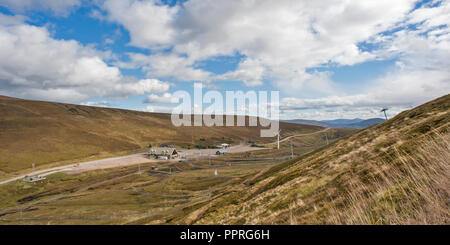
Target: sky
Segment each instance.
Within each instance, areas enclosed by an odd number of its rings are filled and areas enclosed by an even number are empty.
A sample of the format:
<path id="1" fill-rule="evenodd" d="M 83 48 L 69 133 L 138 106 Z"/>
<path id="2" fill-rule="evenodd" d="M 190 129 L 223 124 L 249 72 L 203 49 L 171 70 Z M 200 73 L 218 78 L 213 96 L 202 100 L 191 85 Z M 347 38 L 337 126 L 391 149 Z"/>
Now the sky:
<path id="1" fill-rule="evenodd" d="M 173 0 L 0 0 L 0 95 L 29 99 L 129 109 L 153 112 L 170 112 L 179 102 L 173 95 L 178 89 L 192 93 L 194 83 L 203 83 L 204 90 L 233 91 L 280 91 L 280 118 L 285 119 L 310 119 L 363 118 L 384 117 L 379 109 L 386 108 L 389 117 L 450 92 L 450 0 L 437 1 L 387 0 L 371 1 L 349 0 L 344 1 L 332 0 L 309 1 L 289 0 L 232 0 L 228 1 L 196 0 L 177 1 Z"/>

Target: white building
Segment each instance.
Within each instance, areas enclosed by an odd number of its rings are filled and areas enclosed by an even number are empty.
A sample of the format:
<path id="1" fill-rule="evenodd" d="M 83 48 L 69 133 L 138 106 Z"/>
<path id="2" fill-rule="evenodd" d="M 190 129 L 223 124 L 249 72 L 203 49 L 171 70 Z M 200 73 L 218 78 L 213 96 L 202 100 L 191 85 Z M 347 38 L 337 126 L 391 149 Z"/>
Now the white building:
<path id="1" fill-rule="evenodd" d="M 165 160 L 170 159 L 176 158 L 178 155 L 178 154 L 175 148 L 163 147 L 152 147 L 149 152 L 149 155 L 151 155 L 157 158 Z"/>

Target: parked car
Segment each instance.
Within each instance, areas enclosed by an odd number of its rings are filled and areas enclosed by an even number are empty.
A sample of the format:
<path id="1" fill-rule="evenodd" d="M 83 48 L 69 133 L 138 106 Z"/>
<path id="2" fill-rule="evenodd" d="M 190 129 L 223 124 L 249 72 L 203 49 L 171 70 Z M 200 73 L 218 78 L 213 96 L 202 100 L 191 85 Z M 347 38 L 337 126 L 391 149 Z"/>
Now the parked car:
<path id="1" fill-rule="evenodd" d="M 218 151 L 216 151 L 216 155 L 223 155 L 227 153 L 226 151 L 220 150 Z"/>

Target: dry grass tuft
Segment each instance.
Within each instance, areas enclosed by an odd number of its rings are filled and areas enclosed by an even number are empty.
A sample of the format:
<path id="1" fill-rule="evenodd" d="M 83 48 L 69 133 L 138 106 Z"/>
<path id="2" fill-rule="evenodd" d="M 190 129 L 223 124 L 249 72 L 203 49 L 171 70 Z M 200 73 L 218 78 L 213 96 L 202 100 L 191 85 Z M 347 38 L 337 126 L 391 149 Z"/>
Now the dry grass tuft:
<path id="1" fill-rule="evenodd" d="M 333 200 L 326 223 L 337 224 L 450 224 L 449 206 L 450 202 L 449 194 L 450 190 L 450 134 L 433 133 L 422 142 L 415 152 L 407 152 L 396 150 L 395 161 L 390 163 L 382 162 L 376 165 L 368 161 L 368 167 L 376 170 L 368 184 L 364 183 L 359 179 L 352 179 L 344 196 L 339 200 Z M 380 166 L 386 166 L 390 167 L 381 169 Z"/>

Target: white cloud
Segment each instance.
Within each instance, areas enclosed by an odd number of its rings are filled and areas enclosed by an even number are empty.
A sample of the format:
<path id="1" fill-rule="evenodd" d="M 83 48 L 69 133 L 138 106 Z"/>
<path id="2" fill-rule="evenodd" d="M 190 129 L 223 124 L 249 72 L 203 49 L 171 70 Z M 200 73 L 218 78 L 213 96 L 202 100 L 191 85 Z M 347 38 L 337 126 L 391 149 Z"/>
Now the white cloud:
<path id="1" fill-rule="evenodd" d="M 150 105 L 141 110 L 147 112 L 154 112 L 167 113 L 171 113 L 173 111 L 174 107 L 164 106 L 160 106 Z"/>
<path id="2" fill-rule="evenodd" d="M 170 6 L 160 4 L 157 0 L 142 1 L 124 0 L 109 0 L 104 2 L 103 8 L 110 13 L 108 16 L 109 20 L 120 23 L 129 30 L 131 38 L 131 44 L 137 46 L 142 46 L 146 47 L 159 48 L 163 47 L 167 44 L 172 42 L 174 31 L 170 26 L 172 21 L 173 15 L 178 11 L 178 7 L 168 7 Z"/>
<path id="3" fill-rule="evenodd" d="M 153 94 L 148 95 L 148 96 L 144 102 L 147 103 L 171 103 L 176 104 L 174 103 L 179 103 L 179 98 L 173 96 L 173 95 L 169 93 L 165 93 L 161 95 Z"/>
<path id="4" fill-rule="evenodd" d="M 106 45 L 110 45 L 114 44 L 115 40 L 110 38 L 106 38 L 104 41 L 104 42 Z"/>
<path id="5" fill-rule="evenodd" d="M 82 101 L 91 96 L 120 97 L 136 94 L 167 92 L 170 85 L 158 80 L 138 80 L 123 76 L 118 68 L 141 68 L 150 77 L 172 77 L 182 81 L 198 81 L 211 82 L 223 80 L 241 81 L 247 86 L 260 86 L 266 81 L 293 98 L 284 101 L 286 107 L 296 113 L 295 108 L 304 110 L 321 109 L 321 113 L 328 113 L 332 107 L 339 113 L 357 112 L 367 116 L 366 110 L 376 112 L 378 107 L 406 108 L 426 101 L 449 92 L 450 42 L 450 0 L 433 1 L 413 11 L 416 1 L 412 0 L 348 1 L 325 0 L 321 1 L 272 0 L 249 1 L 245 0 L 225 1 L 192 0 L 170 7 L 157 0 L 102 0 L 101 10 L 92 14 L 99 18 L 118 23 L 127 29 L 131 37 L 130 45 L 150 50 L 150 55 L 129 53 L 130 61 L 117 62 L 116 66 L 108 65 L 104 60 L 108 55 L 74 41 L 54 40 L 45 28 L 23 24 L 25 16 L 6 17 L 0 14 L 0 88 L 14 94 L 34 97 Z M 360 81 L 368 84 L 368 89 L 350 94 L 338 94 L 339 85 L 333 82 L 329 72 L 307 72 L 309 68 L 333 66 L 348 66 L 375 59 L 379 60 L 392 58 L 398 59 L 396 69 L 374 81 Z M 235 70 L 218 75 L 198 68 L 197 64 L 218 56 L 237 56 L 244 56 Z M 81 1 L 46 1 L 39 7 L 64 14 Z M 0 4 L 25 11 L 35 5 L 34 1 L 10 1 L 0 0 Z M 367 51 L 358 48 L 362 41 L 377 47 Z M 165 96 L 153 95 L 154 100 L 163 100 Z"/>
<path id="6" fill-rule="evenodd" d="M 268 0 L 254 1 L 237 0 L 233 1 L 218 1 L 191 0 L 174 7 L 162 6 L 158 1 L 129 1 L 121 6 L 122 12 L 130 14 L 125 21 L 117 11 L 117 0 L 107 0 L 104 9 L 109 17 L 129 29 L 133 45 L 153 50 L 151 55 L 130 54 L 131 61 L 128 65 L 140 67 L 150 75 L 165 77 L 174 77 L 180 80 L 197 81 L 238 80 L 249 86 L 261 85 L 265 81 L 270 81 L 273 86 L 296 98 L 283 101 L 291 108 L 321 108 L 327 110 L 334 108 L 339 111 L 357 110 L 365 115 L 369 107 L 375 113 L 378 107 L 406 108 L 447 93 L 449 89 L 450 45 L 450 0 L 427 2 L 421 8 L 413 10 L 416 0 L 346 1 L 325 0 L 321 1 Z M 367 89 L 353 94 L 339 94 L 339 85 L 333 82 L 329 72 L 307 72 L 308 68 L 332 66 L 348 66 L 372 60 L 393 59 L 398 59 L 396 71 L 392 71 L 377 80 L 360 82 L 368 84 Z M 195 68 L 194 64 L 219 56 L 233 56 L 237 54 L 245 56 L 234 71 L 218 75 Z M 158 11 L 163 17 L 157 23 L 136 14 L 136 5 Z M 153 33 L 157 29 L 165 33 L 156 39 L 147 37 L 145 33 Z M 377 48 L 366 51 L 357 47 L 363 42 L 370 44 Z M 169 53 L 162 54 L 157 50 L 160 46 L 171 47 Z M 150 28 L 148 32 L 142 33 L 146 28 Z"/>
<path id="7" fill-rule="evenodd" d="M 170 87 L 170 83 L 163 82 L 157 79 L 142 79 L 137 82 L 129 83 L 119 83 L 115 85 L 115 90 L 120 91 L 123 95 L 124 96 L 132 94 L 133 95 L 137 95 L 137 94 L 141 95 L 145 93 L 149 93 L 156 92 L 158 93 L 167 91 Z"/>
<path id="8" fill-rule="evenodd" d="M 124 77 L 118 68 L 107 64 L 102 58 L 105 54 L 99 52 L 90 47 L 85 46 L 73 40 L 57 40 L 51 37 L 46 27 L 38 27 L 22 23 L 11 23 L 11 21 L 4 21 L 8 24 L 0 23 L 0 79 L 0 89 L 9 95 L 27 98 L 45 99 L 69 102 L 80 102 L 94 96 L 114 98 L 153 92 L 163 92 L 169 89 L 170 84 L 154 79 L 146 79 L 140 80 L 130 77 Z M 14 17 L 6 17 L 0 14 L 0 20 L 5 20 Z"/>
<path id="9" fill-rule="evenodd" d="M 126 63 L 120 62 L 117 65 L 121 67 L 128 68 L 142 68 L 143 71 L 146 72 L 147 76 L 168 77 L 172 77 L 182 81 L 210 81 L 213 75 L 209 72 L 204 71 L 200 69 L 193 68 L 194 61 L 188 59 L 174 54 L 157 54 L 149 56 L 137 53 L 130 53 L 129 56 L 131 61 Z"/>
<path id="10" fill-rule="evenodd" d="M 21 12 L 31 10 L 42 10 L 46 11 L 48 10 L 52 11 L 55 15 L 66 15 L 72 10 L 77 7 L 81 5 L 81 0 L 38 0 L 40 1 L 34 0 L 0 0 L 0 6 L 5 6 L 15 11 Z"/>
<path id="11" fill-rule="evenodd" d="M 406 22 L 398 26 L 414 24 L 416 28 L 402 28 L 389 35 L 380 34 L 371 38 L 374 44 L 378 44 L 383 47 L 375 52 L 378 57 L 397 57 L 396 67 L 381 78 L 371 81 L 368 89 L 353 95 L 331 96 L 313 99 L 285 98 L 281 103 L 285 112 L 284 116 L 289 118 L 300 117 L 313 119 L 334 118 L 371 117 L 380 116 L 379 109 L 386 107 L 390 108 L 389 112 L 392 116 L 403 110 L 408 109 L 449 93 L 450 89 L 450 40 L 450 28 L 448 24 L 450 19 L 450 1 L 444 1 L 433 7 L 425 6 L 414 11 L 409 14 Z"/>
<path id="12" fill-rule="evenodd" d="M 232 71 L 216 77 L 217 80 L 227 80 L 242 81 L 245 85 L 250 86 L 257 86 L 263 84 L 262 80 L 264 76 L 265 69 L 258 60 L 246 59 L 241 62 L 236 70 Z"/>
<path id="13" fill-rule="evenodd" d="M 311 95 L 317 96 L 320 95 L 327 95 L 334 94 L 336 85 L 333 82 L 330 77 L 333 74 L 329 72 L 317 72 L 309 73 L 302 71 L 298 71 L 295 77 L 291 77 L 282 79 L 276 79 L 272 82 L 275 86 L 288 95 L 292 96 L 294 95 L 298 97 L 311 97 Z"/>
<path id="14" fill-rule="evenodd" d="M 197 80 L 206 81 L 228 79 L 243 81 L 248 86 L 261 85 L 264 78 L 284 81 L 281 89 L 288 87 L 291 92 L 293 87 L 298 91 L 305 91 L 314 86 L 316 80 L 323 83 L 324 79 L 312 79 L 306 69 L 330 62 L 340 65 L 351 65 L 376 58 L 376 55 L 358 49 L 357 44 L 393 26 L 404 18 L 414 5 L 414 0 L 385 1 L 296 1 L 292 0 L 276 1 L 265 0 L 259 1 L 219 1 L 189 0 L 181 6 L 169 7 L 156 1 L 129 1 L 119 4 L 117 0 L 106 0 L 104 9 L 108 14 L 109 18 L 125 26 L 130 32 L 132 44 L 144 48 L 153 48 L 160 45 L 173 47 L 172 54 L 163 57 L 157 54 L 155 58 L 149 57 L 146 61 L 153 74 L 160 76 L 172 75 L 171 71 L 183 71 L 184 75 L 174 75 L 185 80 Z M 238 53 L 246 56 L 237 69 L 225 75 L 214 77 L 198 69 L 191 69 L 194 62 L 208 59 L 220 55 L 231 56 Z M 155 14 L 142 16 L 138 10 L 148 8 L 149 12 Z M 320 86 L 316 90 L 324 87 L 326 93 L 330 86 Z M 163 66 L 157 62 L 164 57 Z M 169 56 L 172 62 L 168 62 Z"/>
<path id="15" fill-rule="evenodd" d="M 91 101 L 86 101 L 88 102 L 83 102 L 79 104 L 82 105 L 91 106 L 100 107 L 111 107 L 112 104 L 106 101 L 101 101 L 97 102 Z"/>
<path id="16" fill-rule="evenodd" d="M 22 24 L 25 20 L 29 19 L 28 18 L 22 15 L 8 16 L 10 15 L 4 15 L 0 13 L 0 23 L 3 25 L 13 25 Z"/>
<path id="17" fill-rule="evenodd" d="M 280 106 L 283 111 L 285 111 L 284 118 L 291 118 L 323 119 L 327 118 L 351 118 L 358 117 L 367 118 L 380 116 L 379 110 L 382 108 L 389 108 L 392 116 L 403 110 L 412 108 L 435 98 L 448 94 L 450 90 L 450 70 L 429 70 L 423 69 L 415 70 L 398 68 L 399 69 L 375 81 L 373 87 L 369 90 L 354 95 L 340 96 L 331 96 L 313 99 L 304 99 L 291 97 L 282 99 Z"/>
<path id="18" fill-rule="evenodd" d="M 396 67 L 380 78 L 372 81 L 364 81 L 370 84 L 369 88 L 353 95 L 329 96 L 314 99 L 286 98 L 282 101 L 282 105 L 287 112 L 284 116 L 291 117 L 298 114 L 310 118 L 317 117 L 321 118 L 325 116 L 323 112 L 328 111 L 327 115 L 350 115 L 375 116 L 379 114 L 379 109 L 386 107 L 391 108 L 391 113 L 411 108 L 450 92 L 450 42 L 450 25 L 450 1 L 444 1 L 434 7 L 425 6 L 414 11 L 409 14 L 406 22 L 398 26 L 415 24 L 415 28 L 403 28 L 391 34 L 380 34 L 372 37 L 372 42 L 383 47 L 375 52 L 378 57 L 397 57 Z M 317 114 L 310 114 L 310 110 L 316 110 Z"/>

